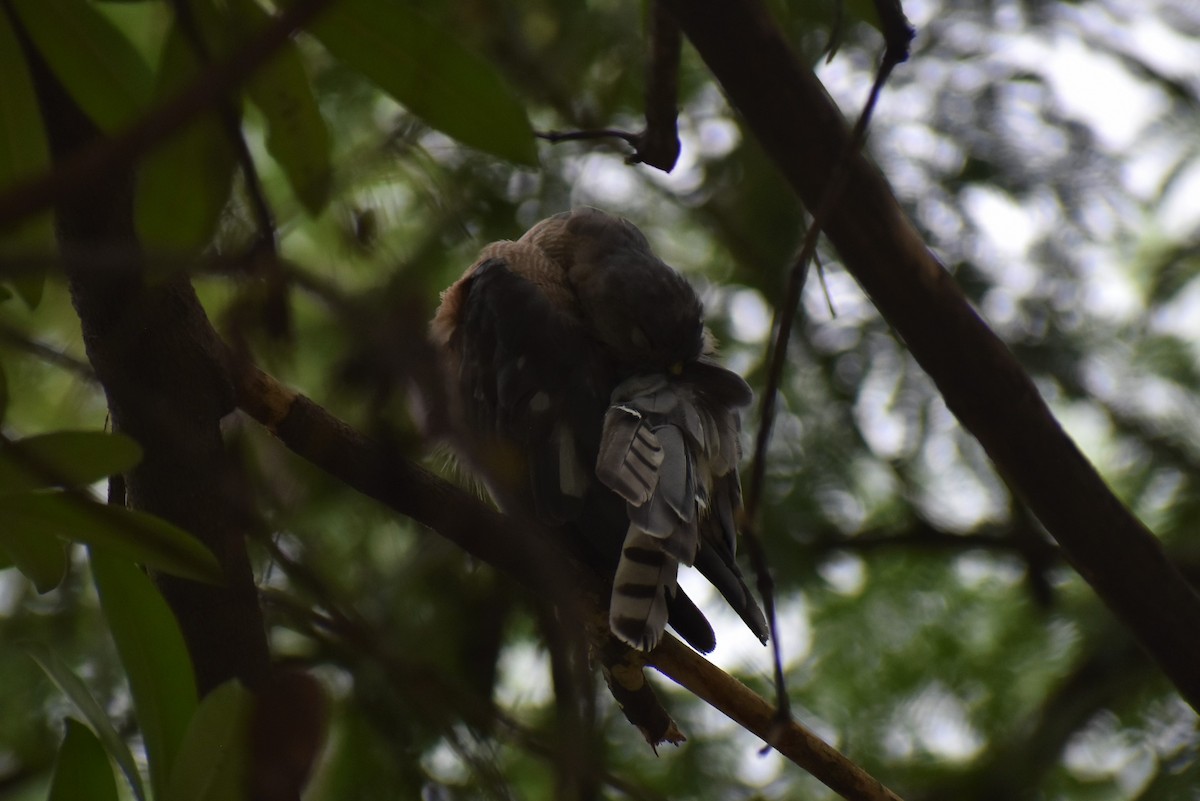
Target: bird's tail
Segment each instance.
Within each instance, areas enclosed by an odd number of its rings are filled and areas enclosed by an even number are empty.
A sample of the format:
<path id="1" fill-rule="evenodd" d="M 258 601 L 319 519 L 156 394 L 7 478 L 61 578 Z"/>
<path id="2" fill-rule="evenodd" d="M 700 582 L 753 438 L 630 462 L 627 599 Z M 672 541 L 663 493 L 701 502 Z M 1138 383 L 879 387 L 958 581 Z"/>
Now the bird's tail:
<path id="1" fill-rule="evenodd" d="M 678 564 L 697 564 L 761 640 L 766 638 L 765 621 L 736 567 L 734 516 L 740 503 L 736 466 L 737 462 L 738 407 L 749 401 L 749 391 L 739 377 L 714 365 L 701 365 L 695 376 L 669 377 L 660 375 L 638 376 L 624 381 L 614 392 L 605 418 L 596 470 L 599 479 L 625 500 L 629 524 L 615 578 L 610 608 L 610 627 L 616 635 L 633 646 L 647 651 L 657 644 L 668 621 L 668 606 L 676 596 Z"/>

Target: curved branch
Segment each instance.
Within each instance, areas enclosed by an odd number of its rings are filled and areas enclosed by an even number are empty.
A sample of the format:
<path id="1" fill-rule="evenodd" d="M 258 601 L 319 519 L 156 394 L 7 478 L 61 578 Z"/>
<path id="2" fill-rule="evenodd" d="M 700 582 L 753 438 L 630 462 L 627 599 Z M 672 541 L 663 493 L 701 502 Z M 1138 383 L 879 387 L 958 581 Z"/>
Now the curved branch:
<path id="1" fill-rule="evenodd" d="M 1017 360 L 970 306 L 956 282 L 931 253 L 901 209 L 883 175 L 860 155 L 849 164 L 844 192 L 829 208 L 824 231 L 853 275 L 940 390 L 949 408 L 980 442 L 1002 476 L 1062 547 L 1063 553 L 1105 603 L 1134 634 L 1194 709 L 1200 708 L 1200 598 L 1167 559 L 1158 540 L 1113 493 L 1062 428 Z M 760 0 L 666 0 L 686 34 L 782 174 L 811 209 L 818 205 L 849 136 L 841 113 L 811 70 L 797 59 Z"/>

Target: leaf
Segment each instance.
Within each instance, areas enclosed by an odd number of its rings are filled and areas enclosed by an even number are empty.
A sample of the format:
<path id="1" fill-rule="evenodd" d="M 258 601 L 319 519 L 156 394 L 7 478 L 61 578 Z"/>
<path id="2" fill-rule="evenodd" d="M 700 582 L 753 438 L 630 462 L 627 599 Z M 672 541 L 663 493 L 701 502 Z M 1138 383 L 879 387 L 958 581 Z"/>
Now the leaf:
<path id="1" fill-rule="evenodd" d="M 187 729 L 170 780 L 166 801 L 236 801 L 247 797 L 250 737 L 249 732 L 254 701 L 252 695 L 234 678 L 209 693 L 197 709 Z"/>
<path id="2" fill-rule="evenodd" d="M 31 532 L 9 525 L 6 519 L 0 514 L 0 550 L 8 556 L 21 573 L 31 580 L 39 593 L 46 593 L 58 587 L 66 575 L 69 563 L 67 551 L 63 542 L 56 537 Z"/>
<path id="3" fill-rule="evenodd" d="M 294 193 L 311 216 L 319 215 L 328 200 L 332 179 L 330 134 L 312 91 L 302 57 L 295 43 L 289 41 L 249 81 L 246 88 L 248 97 L 265 116 L 267 129 L 266 148 L 282 168 Z M 233 0 L 231 10 L 239 30 L 248 31 L 261 29 L 271 18 L 252 0 Z"/>
<path id="4" fill-rule="evenodd" d="M 116 731 L 110 719 L 92 695 L 83 681 L 49 649 L 40 645 L 26 645 L 26 651 L 59 689 L 75 706 L 102 742 L 106 751 L 112 756 L 126 777 L 136 798 L 140 801 L 145 800 L 145 790 L 134 759 L 125 742 Z"/>
<path id="5" fill-rule="evenodd" d="M 60 431 L 0 444 L 0 493 L 19 492 L 55 486 L 86 486 L 111 475 L 129 470 L 142 460 L 142 452 L 138 443 L 126 435 L 101 432 L 78 432 Z"/>
<path id="6" fill-rule="evenodd" d="M 0 191 L 6 190 L 19 181 L 48 172 L 50 165 L 50 154 L 37 99 L 22 51 L 5 9 L 0 6 Z M 10 259 L 23 268 L 22 272 L 11 281 L 19 295 L 32 309 L 40 302 L 44 285 L 45 272 L 43 267 L 19 261 L 21 256 L 54 253 L 55 241 L 51 212 L 43 212 L 0 228 L 0 256 Z"/>
<path id="7" fill-rule="evenodd" d="M 116 785 L 108 758 L 99 740 L 86 726 L 68 717 L 66 724 L 66 734 L 58 754 L 47 801 L 118 801 Z"/>
<path id="8" fill-rule="evenodd" d="M 489 63 L 403 3 L 380 3 L 369 0 L 342 0 L 316 19 L 310 30 L 335 57 L 360 72 L 434 128 L 467 145 L 521 164 L 534 165 L 538 162 L 535 141 L 526 112 L 511 89 Z"/>
<path id="9" fill-rule="evenodd" d="M 153 85 L 151 72 L 134 47 L 111 21 L 86 0 L 12 0 L 12 6 L 41 55 L 74 100 L 100 128 L 111 133 L 127 126 L 144 112 L 151 96 Z"/>
<path id="10" fill-rule="evenodd" d="M 0 529 L 8 536 L 39 537 L 48 540 L 58 537 L 100 546 L 129 560 L 188 579 L 216 584 L 222 582 L 222 573 L 214 555 L 202 543 L 180 528 L 146 513 L 100 503 L 64 492 L 0 495 Z"/>
<path id="11" fill-rule="evenodd" d="M 7 409 L 9 398 L 8 383 L 6 374 L 1 363 L 0 365 L 0 423 L 3 422 Z M 5 290 L 0 286 L 0 294 Z"/>
<path id="12" fill-rule="evenodd" d="M 135 709 L 145 745 L 154 798 L 163 798 L 189 722 L 196 709 L 197 690 L 191 663 L 175 617 L 148 577 L 130 562 L 98 548 L 91 548 L 91 565 L 102 608 L 128 679 Z"/>
<path id="13" fill-rule="evenodd" d="M 203 248 L 212 236 L 232 190 L 236 156 L 215 111 L 200 116 L 148 156 L 139 171 L 135 197 L 135 222 L 140 239 L 146 247 L 170 253 L 190 252 Z M 160 100 L 168 96 L 200 73 L 200 66 L 177 23 L 168 34 L 161 60 L 155 98 Z"/>

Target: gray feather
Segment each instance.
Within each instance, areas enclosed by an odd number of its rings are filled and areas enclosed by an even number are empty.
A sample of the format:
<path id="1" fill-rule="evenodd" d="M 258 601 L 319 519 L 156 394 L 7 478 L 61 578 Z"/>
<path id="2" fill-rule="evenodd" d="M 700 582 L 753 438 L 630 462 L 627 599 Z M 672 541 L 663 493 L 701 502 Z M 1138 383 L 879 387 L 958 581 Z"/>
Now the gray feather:
<path id="1" fill-rule="evenodd" d="M 602 482 L 632 505 L 641 506 L 652 497 L 657 486 L 660 466 L 664 458 L 663 450 L 654 433 L 643 423 L 643 415 L 636 409 L 621 405 L 609 407 L 604 420 L 600 450 L 596 465 L 596 475 Z"/>
<path id="2" fill-rule="evenodd" d="M 661 638 L 668 619 L 667 599 L 676 593 L 678 561 L 661 549 L 657 540 L 632 525 L 628 530 L 615 576 L 610 608 L 609 625 L 614 634 L 633 647 L 646 651 L 655 647 Z"/>
<path id="3" fill-rule="evenodd" d="M 713 365 L 705 365 L 695 374 L 695 384 L 661 375 L 637 375 L 622 382 L 611 395 L 611 405 L 605 418 L 597 477 L 626 500 L 626 511 L 631 524 L 626 543 L 636 542 L 635 552 L 657 565 L 698 564 L 760 638 L 766 633 L 762 617 L 735 564 L 736 514 L 742 503 L 736 464 L 740 456 L 738 403 L 744 402 L 742 379 Z M 632 564 L 623 557 L 618 570 L 619 580 L 614 589 L 613 604 L 626 624 L 622 637 L 628 642 L 655 641 L 662 633 L 653 629 L 658 616 L 649 612 L 645 605 L 658 597 L 646 565 Z M 636 459 L 638 443 L 648 434 L 657 446 L 653 461 Z M 710 393 L 706 384 L 711 381 L 716 389 Z"/>

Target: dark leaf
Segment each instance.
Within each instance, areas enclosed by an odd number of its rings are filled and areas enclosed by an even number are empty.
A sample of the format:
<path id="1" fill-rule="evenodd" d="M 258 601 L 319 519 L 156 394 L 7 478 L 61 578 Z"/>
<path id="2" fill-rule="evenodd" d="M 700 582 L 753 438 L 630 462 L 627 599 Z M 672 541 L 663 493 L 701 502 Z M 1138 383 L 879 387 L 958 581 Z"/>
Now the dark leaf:
<path id="1" fill-rule="evenodd" d="M 68 717 L 66 721 L 66 734 L 58 755 L 47 801 L 117 801 L 118 797 L 116 785 L 107 754 L 96 736 L 83 724 Z"/>
<path id="2" fill-rule="evenodd" d="M 98 503 L 85 497 L 64 493 L 20 493 L 0 497 L 0 529 L 8 536 L 38 537 L 55 542 L 57 537 L 99 546 L 145 566 L 197 581 L 221 583 L 221 570 L 213 554 L 200 542 L 182 529 L 146 513 Z"/>
<path id="3" fill-rule="evenodd" d="M 349 0 L 336 4 L 313 25 L 311 31 L 341 61 L 359 71 L 428 124 L 460 142 L 514 162 L 531 166 L 537 163 L 535 142 L 525 110 L 510 88 L 489 63 L 405 4 Z"/>
<path id="4" fill-rule="evenodd" d="M 166 798 L 167 785 L 181 748 L 184 734 L 197 706 L 197 693 L 194 675 L 185 644 L 173 614 L 148 577 L 131 562 L 99 549 L 91 548 L 91 565 L 102 608 L 128 678 L 133 701 L 145 746 L 155 798 Z"/>
<path id="5" fill-rule="evenodd" d="M 142 459 L 142 451 L 138 444 L 126 435 L 101 432 L 77 432 L 61 431 L 29 437 L 0 445 L 0 493 L 20 492 L 49 487 L 76 487 L 89 485 L 111 475 L 129 470 Z"/>
<path id="6" fill-rule="evenodd" d="M 184 735 L 176 763 L 172 771 L 167 797 L 173 801 L 236 801 L 247 797 L 250 737 L 249 730 L 254 698 L 237 680 L 231 680 L 209 693 L 196 710 Z"/>
<path id="7" fill-rule="evenodd" d="M 74 100 L 100 128 L 111 133 L 128 125 L 145 111 L 151 96 L 153 84 L 151 72 L 134 47 L 109 19 L 84 0 L 13 0 L 12 6 L 44 59 Z"/>
<path id="8" fill-rule="evenodd" d="M 80 678 L 48 648 L 38 645 L 31 645 L 25 647 L 30 656 L 73 704 L 102 742 L 105 749 L 119 765 L 129 783 L 136 798 L 144 801 L 145 793 L 141 777 L 131 752 L 123 739 L 116 731 L 111 720 Z"/>

